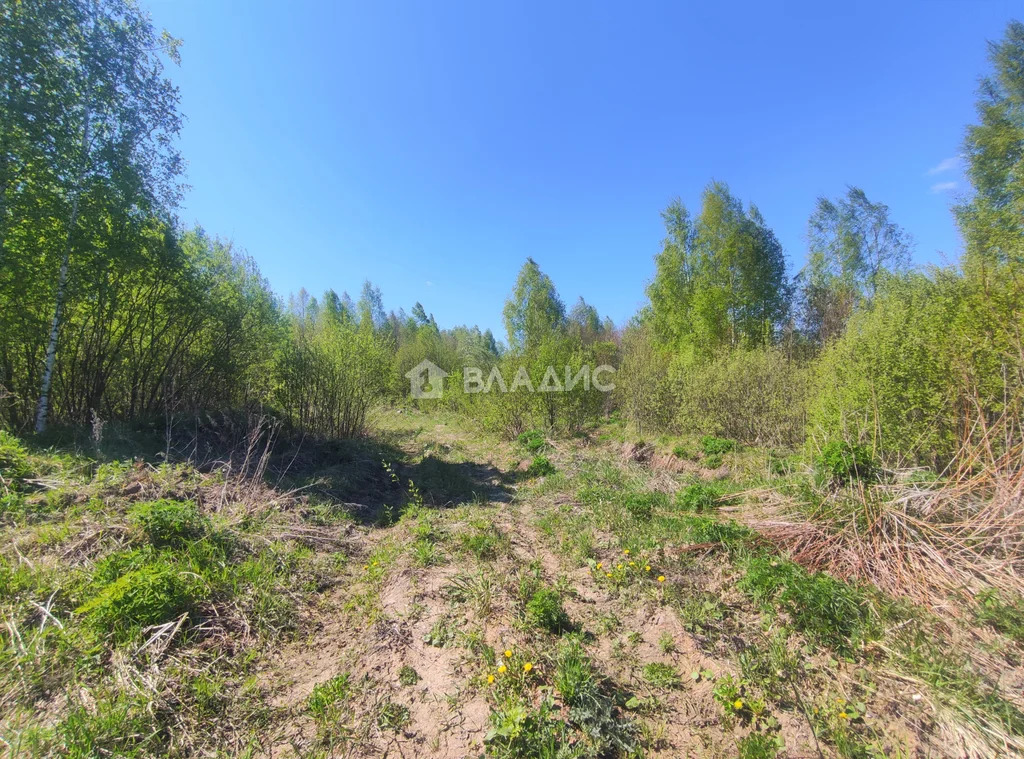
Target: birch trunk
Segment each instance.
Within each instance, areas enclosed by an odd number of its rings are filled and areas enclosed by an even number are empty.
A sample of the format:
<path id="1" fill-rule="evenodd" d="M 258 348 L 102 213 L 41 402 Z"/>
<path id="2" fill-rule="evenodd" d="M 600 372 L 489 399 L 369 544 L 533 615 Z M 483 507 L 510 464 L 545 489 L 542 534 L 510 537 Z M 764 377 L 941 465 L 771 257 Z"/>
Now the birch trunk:
<path id="1" fill-rule="evenodd" d="M 35 428 L 36 433 L 43 433 L 46 428 L 52 378 L 55 361 L 59 331 L 63 309 L 68 275 L 69 264 L 79 207 L 79 200 L 86 172 L 84 168 L 78 178 L 72 203 L 63 256 L 58 278 L 55 309 L 48 342 L 38 404 L 36 413 Z M 91 109 L 87 107 L 82 138 L 82 150 L 84 166 L 88 166 L 88 160 L 91 120 Z"/>

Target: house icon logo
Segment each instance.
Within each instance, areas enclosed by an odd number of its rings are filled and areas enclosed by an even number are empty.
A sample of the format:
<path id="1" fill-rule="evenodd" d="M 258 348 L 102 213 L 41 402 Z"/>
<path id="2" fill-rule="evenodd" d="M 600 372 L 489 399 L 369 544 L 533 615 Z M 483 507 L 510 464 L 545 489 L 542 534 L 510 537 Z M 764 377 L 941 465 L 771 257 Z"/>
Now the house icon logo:
<path id="1" fill-rule="evenodd" d="M 404 375 L 410 380 L 410 391 L 413 398 L 420 399 L 438 399 L 442 397 L 443 387 L 443 380 L 449 374 L 428 359 L 425 359 Z"/>

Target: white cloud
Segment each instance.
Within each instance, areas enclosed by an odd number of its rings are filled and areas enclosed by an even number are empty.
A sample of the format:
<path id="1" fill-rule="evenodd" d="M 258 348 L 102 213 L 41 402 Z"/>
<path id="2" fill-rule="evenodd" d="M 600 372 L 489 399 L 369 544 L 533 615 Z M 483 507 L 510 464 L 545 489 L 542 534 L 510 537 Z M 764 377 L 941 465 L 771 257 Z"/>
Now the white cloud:
<path id="1" fill-rule="evenodd" d="M 957 168 L 961 161 L 961 155 L 956 156 L 944 159 L 938 164 L 927 171 L 927 175 L 935 175 Z"/>
<path id="2" fill-rule="evenodd" d="M 930 189 L 932 193 L 940 193 L 952 191 L 957 188 L 957 182 L 953 181 L 948 182 L 941 182 L 932 185 Z"/>
<path id="3" fill-rule="evenodd" d="M 433 286 L 433 282 L 429 280 L 428 279 L 425 283 L 425 284 L 427 287 L 431 287 Z"/>

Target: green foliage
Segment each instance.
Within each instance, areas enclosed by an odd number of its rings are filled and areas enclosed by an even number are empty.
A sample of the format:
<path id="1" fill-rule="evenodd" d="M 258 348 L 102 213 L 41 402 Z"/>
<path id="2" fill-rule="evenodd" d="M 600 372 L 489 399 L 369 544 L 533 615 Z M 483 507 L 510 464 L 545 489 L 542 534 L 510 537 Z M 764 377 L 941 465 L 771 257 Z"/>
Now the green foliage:
<path id="1" fill-rule="evenodd" d="M 545 456 L 541 455 L 534 458 L 527 469 L 526 474 L 531 477 L 540 477 L 554 474 L 556 470 L 552 462 Z"/>
<path id="2" fill-rule="evenodd" d="M 553 700 L 549 697 L 542 699 L 536 708 L 519 701 L 514 701 L 492 711 L 490 718 L 491 729 L 486 734 L 484 740 L 489 755 L 502 759 L 568 759 L 575 756 L 581 756 L 580 752 L 566 752 L 563 748 L 568 745 L 570 732 L 567 725 L 557 718 L 557 711 Z"/>
<path id="3" fill-rule="evenodd" d="M 809 414 L 810 431 L 817 439 L 854 441 L 869 445 L 875 455 L 905 458 L 922 463 L 944 465 L 957 450 L 959 418 L 955 399 L 964 390 L 962 379 L 950 366 L 959 363 L 955 343 L 963 338 L 967 342 L 975 328 L 962 320 L 966 292 L 963 281 L 949 273 L 938 272 L 931 276 L 917 273 L 882 278 L 871 306 L 854 314 L 845 333 L 825 351 L 818 362 Z"/>
<path id="4" fill-rule="evenodd" d="M 19 440 L 4 430 L 0 429 L 0 489 L 20 489 L 25 479 L 30 476 L 31 470 L 27 452 Z"/>
<path id="5" fill-rule="evenodd" d="M 397 732 L 410 722 L 411 716 L 410 710 L 407 706 L 388 700 L 378 706 L 376 718 L 376 726 L 382 730 L 388 730 L 393 732 Z"/>
<path id="6" fill-rule="evenodd" d="M 156 547 L 182 547 L 207 535 L 210 529 L 209 519 L 201 514 L 194 503 L 162 499 L 157 501 L 137 503 L 129 511 L 129 516 L 145 533 L 150 542 Z"/>
<path id="7" fill-rule="evenodd" d="M 536 454 L 547 447 L 547 443 L 544 434 L 537 430 L 528 430 L 518 436 L 517 441 L 520 446 L 529 453 Z"/>
<path id="8" fill-rule="evenodd" d="M 649 315 L 656 339 L 662 345 L 673 349 L 684 348 L 706 353 L 728 345 L 761 344 L 771 339 L 788 314 L 791 296 L 785 272 L 785 260 L 781 246 L 754 205 L 745 210 L 723 182 L 713 182 L 703 191 L 701 213 L 693 221 L 682 203 L 676 199 L 663 213 L 667 234 L 662 251 L 656 258 L 656 274 L 648 289 L 651 306 Z"/>
<path id="9" fill-rule="evenodd" d="M 815 463 L 819 474 L 824 480 L 839 483 L 847 483 L 854 479 L 870 480 L 877 466 L 867 448 L 858 444 L 850 444 L 845 441 L 835 440 L 826 444 L 816 458 Z"/>
<path id="10" fill-rule="evenodd" d="M 804 437 L 809 377 L 806 362 L 793 357 L 780 348 L 768 346 L 745 349 L 741 348 L 719 351 L 701 361 L 690 360 L 683 354 L 674 363 L 671 371 L 676 428 L 685 433 L 710 432 L 752 444 L 791 445 L 800 442 Z M 727 453 L 726 449 L 704 451 L 713 455 Z"/>
<path id="11" fill-rule="evenodd" d="M 679 687 L 682 683 L 682 679 L 676 668 L 669 664 L 658 662 L 651 662 L 643 666 L 641 673 L 644 680 L 653 687 L 665 689 Z"/>
<path id="12" fill-rule="evenodd" d="M 565 307 L 549 277 L 543 273 L 532 258 L 528 258 L 519 273 L 514 288 L 505 305 L 503 314 L 510 345 L 527 350 L 534 348 L 551 333 L 561 329 L 565 321 Z"/>
<path id="13" fill-rule="evenodd" d="M 458 534 L 458 540 L 463 548 L 480 560 L 492 560 L 508 547 L 508 539 L 492 522 L 478 522 L 470 525 L 468 530 L 462 531 Z"/>
<path id="14" fill-rule="evenodd" d="M 303 293 L 297 302 L 292 302 L 289 316 L 290 338 L 277 354 L 274 370 L 276 381 L 272 398 L 283 416 L 296 427 L 310 433 L 331 437 L 350 438 L 362 434 L 368 409 L 388 393 L 392 359 L 388 340 L 368 319 L 355 323 L 343 315 L 321 307 L 314 301 L 308 301 Z"/>
<path id="15" fill-rule="evenodd" d="M 141 564 L 103 586 L 95 596 L 84 603 L 76 611 L 100 634 L 111 633 L 118 642 L 128 640 L 142 628 L 171 621 L 181 616 L 195 613 L 198 604 L 207 594 L 207 587 L 203 580 L 185 568 L 176 565 L 167 559 L 158 558 Z"/>
<path id="16" fill-rule="evenodd" d="M 416 684 L 420 679 L 420 677 L 415 669 L 411 666 L 405 665 L 399 670 L 398 680 L 401 685 L 408 687 Z"/>
<path id="17" fill-rule="evenodd" d="M 714 508 L 718 499 L 722 494 L 721 488 L 715 485 L 701 482 L 689 485 L 676 493 L 676 506 L 681 510 L 699 513 Z"/>
<path id="18" fill-rule="evenodd" d="M 75 704 L 55 728 L 55 741 L 59 747 L 59 755 L 73 759 L 91 759 L 96 756 L 111 755 L 129 757 L 136 756 L 140 757 L 158 755 L 165 752 L 169 736 L 165 726 L 161 725 L 146 699 L 138 696 L 123 695 L 112 698 L 103 698 L 89 708 Z"/>
<path id="19" fill-rule="evenodd" d="M 799 276 L 802 287 L 803 323 L 808 336 L 818 345 L 826 344 L 841 334 L 852 311 L 860 303 L 870 300 L 874 295 L 880 279 L 885 272 L 904 270 L 910 261 L 910 238 L 902 229 L 890 220 L 888 207 L 880 203 L 871 203 L 861 189 L 850 186 L 846 196 L 834 201 L 820 196 L 808 224 L 810 247 L 807 264 Z"/>
<path id="20" fill-rule="evenodd" d="M 622 503 L 628 513 L 638 520 L 645 520 L 650 519 L 656 509 L 665 508 L 668 502 L 668 498 L 666 494 L 655 491 L 630 491 L 625 494 Z"/>
<path id="21" fill-rule="evenodd" d="M 975 190 L 967 202 L 956 207 L 955 212 L 966 246 L 964 266 L 968 276 L 986 288 L 993 287 L 992 295 L 998 297 L 998 292 L 1008 285 L 1016 290 L 1017 298 L 1021 293 L 1020 275 L 1024 265 L 1024 176 L 1021 171 L 1024 160 L 1024 23 L 1014 20 L 1007 25 L 1004 39 L 989 45 L 989 54 L 993 72 L 982 80 L 977 105 L 978 123 L 968 127 L 964 148 L 967 164 L 967 174 Z"/>
<path id="22" fill-rule="evenodd" d="M 706 435 L 701 438 L 700 443 L 703 453 L 708 456 L 721 455 L 734 451 L 735 443 L 733 440 L 714 437 L 715 436 Z"/>
<path id="23" fill-rule="evenodd" d="M 872 613 L 868 601 L 860 591 L 823 573 L 809 573 L 793 562 L 765 556 L 754 556 L 747 560 L 744 575 L 736 586 L 769 609 L 774 604 L 786 611 L 795 627 L 820 642 L 844 654 L 852 652 L 871 634 Z"/>
<path id="24" fill-rule="evenodd" d="M 559 593 L 551 588 L 541 587 L 532 594 L 525 606 L 526 619 L 532 625 L 558 635 L 570 625 L 568 616 L 564 609 Z"/>
<path id="25" fill-rule="evenodd" d="M 766 733 L 751 733 L 740 740 L 738 746 L 738 759 L 775 759 L 781 747 L 781 740 L 779 736 Z"/>

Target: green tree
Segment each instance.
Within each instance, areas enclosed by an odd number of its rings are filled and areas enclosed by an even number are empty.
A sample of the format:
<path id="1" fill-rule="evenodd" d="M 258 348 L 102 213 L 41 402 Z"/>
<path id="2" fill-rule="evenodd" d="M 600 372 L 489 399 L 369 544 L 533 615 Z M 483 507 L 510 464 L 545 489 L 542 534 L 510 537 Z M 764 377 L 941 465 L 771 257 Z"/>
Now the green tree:
<path id="1" fill-rule="evenodd" d="M 977 109 L 980 123 L 968 127 L 964 147 L 967 163 L 967 172 L 974 188 L 974 196 L 954 209 L 965 241 L 964 267 L 973 276 L 987 283 L 1000 278 L 1013 278 L 1019 290 L 1024 269 L 1024 23 L 1012 21 L 1008 26 L 1003 40 L 989 44 L 989 55 L 994 72 L 981 80 Z"/>
<path id="2" fill-rule="evenodd" d="M 518 349 L 529 350 L 540 343 L 550 333 L 563 329 L 565 324 L 565 308 L 550 278 L 543 272 L 532 258 L 528 258 L 518 275 L 514 288 L 504 307 L 503 314 L 510 345 Z"/>
<path id="3" fill-rule="evenodd" d="M 802 317 L 805 330 L 815 344 L 822 345 L 841 335 L 856 305 L 873 298 L 882 273 L 905 270 L 910 261 L 910 238 L 898 225 L 890 220 L 888 206 L 871 202 L 861 188 L 849 187 L 846 196 L 834 200 L 818 197 L 815 210 L 808 222 L 809 255 L 807 264 L 798 276 L 801 292 Z"/>
<path id="4" fill-rule="evenodd" d="M 182 163 L 172 141 L 180 129 L 177 89 L 163 76 L 162 52 L 176 60 L 178 42 L 167 35 L 158 36 L 146 16 L 127 0 L 82 0 L 66 3 L 67 46 L 59 51 L 65 66 L 55 97 L 63 104 L 62 116 L 38 137 L 45 142 L 52 138 L 55 150 L 39 147 L 46 174 L 53 177 L 63 204 L 59 267 L 35 421 L 36 430 L 40 432 L 46 427 L 52 379 L 65 304 L 72 253 L 86 245 L 79 221 L 80 209 L 88 196 L 94 203 L 101 199 L 120 215 L 135 213 L 146 215 L 159 208 L 174 205 L 180 192 L 176 181 Z M 32 34 L 45 34 L 47 29 L 28 27 Z"/>
<path id="5" fill-rule="evenodd" d="M 700 215 L 692 222 L 684 206 L 677 199 L 662 214 L 668 234 L 656 259 L 656 275 L 647 289 L 651 304 L 648 315 L 655 335 L 662 344 L 670 347 L 695 349 L 702 355 L 708 355 L 719 347 L 771 342 L 789 314 L 791 294 L 785 271 L 785 260 L 782 247 L 756 207 L 745 210 L 723 182 L 712 182 L 703 193 Z"/>

